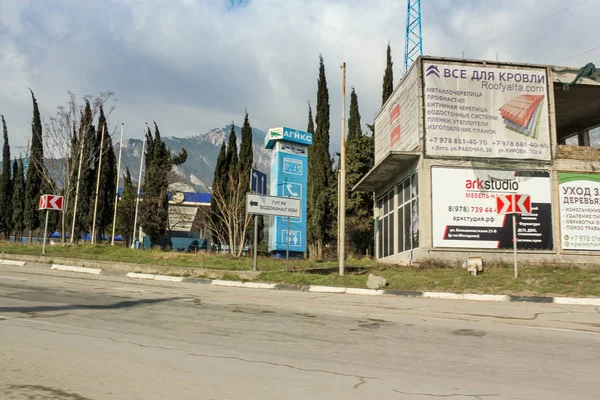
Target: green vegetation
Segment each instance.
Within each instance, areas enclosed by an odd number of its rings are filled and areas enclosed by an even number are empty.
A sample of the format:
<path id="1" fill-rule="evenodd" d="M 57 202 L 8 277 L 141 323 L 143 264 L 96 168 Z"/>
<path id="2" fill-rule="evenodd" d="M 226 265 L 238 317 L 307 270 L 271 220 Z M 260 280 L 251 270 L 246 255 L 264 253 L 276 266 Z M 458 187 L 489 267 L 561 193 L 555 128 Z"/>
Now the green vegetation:
<path id="1" fill-rule="evenodd" d="M 39 199 L 42 192 L 42 185 L 44 165 L 44 154 L 42 130 L 42 125 L 37 101 L 33 92 L 31 92 L 33 104 L 32 136 L 31 141 L 29 159 L 29 166 L 27 170 L 26 183 L 26 190 L 24 214 L 25 224 L 31 235 L 40 226 Z"/>
<path id="2" fill-rule="evenodd" d="M 187 159 L 187 153 L 185 149 L 182 149 L 181 153 L 172 155 L 165 142 L 161 137 L 158 125 L 154 121 L 154 138 L 149 127 L 146 134 L 146 148 L 145 157 L 146 163 L 144 179 L 143 200 L 140 205 L 140 221 L 144 231 L 148 236 L 153 246 L 161 244 L 164 248 L 166 243 L 160 243 L 161 239 L 166 233 L 168 226 L 168 198 L 169 174 L 173 166 L 182 165 Z"/>
<path id="3" fill-rule="evenodd" d="M 320 285 L 365 288 L 369 272 L 384 277 L 388 282 L 386 289 L 398 290 L 525 295 L 600 296 L 600 267 L 583 268 L 564 266 L 520 266 L 520 278 L 514 280 L 512 268 L 501 265 L 487 266 L 483 274 L 472 276 L 466 270 L 437 263 L 412 267 L 379 265 L 369 258 L 347 260 L 346 276 L 339 277 L 337 261 L 290 260 L 287 272 L 285 260 L 261 256 L 258 261 L 260 274 L 256 280 L 264 282 L 300 285 Z M 71 246 L 51 246 L 47 248 L 47 257 L 54 260 L 58 257 L 131 263 L 132 272 L 138 266 L 160 266 L 190 268 L 190 273 L 165 270 L 160 272 L 169 275 L 191 276 L 194 268 L 232 271 L 221 279 L 240 280 L 239 276 L 233 271 L 251 271 L 253 260 L 249 257 L 234 257 L 229 255 L 200 253 L 190 254 L 148 250 L 142 251 L 104 245 L 75 245 Z M 24 254 L 40 256 L 41 246 L 29 246 L 0 242 L 0 254 Z"/>
<path id="4" fill-rule="evenodd" d="M 352 191 L 353 187 L 367 174 L 374 164 L 374 142 L 373 137 L 364 135 L 361 126 L 361 119 L 356 91 L 352 87 L 350 99 L 350 110 L 348 122 L 347 153 L 346 169 L 347 173 L 346 178 L 346 220 L 347 251 L 356 256 L 370 255 L 373 244 L 373 201 L 371 192 L 364 192 Z"/>
<path id="5" fill-rule="evenodd" d="M 3 137 L 4 143 L 2 153 L 2 163 L 3 167 L 0 176 L 0 229 L 3 233 L 5 238 L 9 237 L 13 226 L 12 219 L 12 197 L 13 185 L 11 171 L 10 148 L 8 138 L 8 134 L 6 122 L 3 114 L 1 117 L 3 128 Z"/>
<path id="6" fill-rule="evenodd" d="M 322 259 L 325 246 L 329 243 L 335 243 L 335 237 L 331 237 L 331 229 L 337 212 L 335 208 L 336 201 L 331 199 L 336 186 L 335 179 L 332 169 L 332 163 L 329 151 L 330 143 L 330 113 L 329 94 L 327 84 L 323 57 L 320 56 L 316 112 L 316 127 L 312 144 L 309 148 L 308 157 L 307 240 L 310 259 Z"/>
<path id="7" fill-rule="evenodd" d="M 116 183 L 117 170 L 116 169 L 116 159 L 113 144 L 104 112 L 103 107 L 100 105 L 100 110 L 98 132 L 96 139 L 95 152 L 95 158 L 96 174 L 101 157 L 100 176 L 100 182 L 98 188 L 98 205 L 96 219 L 96 239 L 101 242 L 103 236 L 106 232 L 108 227 L 113 221 L 114 205 L 115 195 L 117 190 Z M 93 209 L 92 211 L 92 221 L 93 219 Z"/>
<path id="8" fill-rule="evenodd" d="M 392 95 L 394 87 L 393 84 L 393 64 L 391 56 L 391 47 L 389 42 L 387 48 L 386 67 L 383 79 L 382 92 L 382 107 L 391 95 Z"/>

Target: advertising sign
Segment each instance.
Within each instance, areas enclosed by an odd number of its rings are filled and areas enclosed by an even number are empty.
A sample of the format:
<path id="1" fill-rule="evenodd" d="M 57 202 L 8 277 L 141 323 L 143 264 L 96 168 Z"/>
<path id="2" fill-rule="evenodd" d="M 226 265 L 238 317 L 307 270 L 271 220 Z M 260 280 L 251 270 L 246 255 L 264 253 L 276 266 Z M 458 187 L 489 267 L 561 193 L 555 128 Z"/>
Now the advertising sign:
<path id="1" fill-rule="evenodd" d="M 418 123 L 419 117 L 419 96 L 418 98 L 419 89 L 417 83 L 418 72 L 417 68 L 412 68 L 401 83 L 398 89 L 394 92 L 377 117 L 375 121 L 375 163 L 377 163 L 388 155 L 390 150 L 409 151 L 415 150 L 419 145 Z"/>
<path id="2" fill-rule="evenodd" d="M 551 156 L 548 110 L 547 81 L 546 70 L 541 68 L 522 69 L 490 66 L 423 62 L 426 146 L 426 155 L 549 160 Z"/>
<path id="3" fill-rule="evenodd" d="M 284 140 L 288 142 L 295 143 L 307 146 L 312 145 L 312 134 L 310 133 L 285 127 L 280 127 L 278 128 L 271 128 L 268 133 L 265 137 L 265 147 L 269 149 L 273 148 L 275 142 L 280 140 Z"/>
<path id="4" fill-rule="evenodd" d="M 308 158 L 308 145 L 299 144 L 297 140 L 303 140 L 303 132 L 284 128 L 283 132 L 289 132 L 273 144 L 274 153 L 271 159 L 270 188 L 269 194 L 281 198 L 292 198 L 299 204 L 300 211 L 299 215 L 283 214 L 274 217 L 269 232 L 269 250 L 274 252 L 287 250 L 289 239 L 289 251 L 302 253 L 306 251 L 306 218 L 307 196 Z"/>
<path id="5" fill-rule="evenodd" d="M 562 248 L 566 250 L 600 250 L 600 174 L 590 174 L 558 172 L 560 211 L 560 227 Z"/>
<path id="6" fill-rule="evenodd" d="M 497 215 L 497 198 L 510 194 L 525 193 L 530 196 L 531 206 L 531 214 L 517 215 L 517 243 L 519 249 L 540 250 L 553 250 L 551 203 L 551 184 L 549 173 L 544 171 L 513 171 L 446 168 L 434 168 L 432 170 L 432 203 L 433 247 L 475 248 L 491 248 L 510 249 L 513 245 L 512 219 L 510 215 Z"/>

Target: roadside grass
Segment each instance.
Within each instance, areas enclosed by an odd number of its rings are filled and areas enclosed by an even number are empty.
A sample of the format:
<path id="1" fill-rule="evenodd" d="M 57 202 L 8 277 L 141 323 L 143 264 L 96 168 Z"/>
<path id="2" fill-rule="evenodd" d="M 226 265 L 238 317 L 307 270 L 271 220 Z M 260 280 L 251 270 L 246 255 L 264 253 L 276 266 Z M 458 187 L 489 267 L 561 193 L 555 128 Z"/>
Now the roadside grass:
<path id="1" fill-rule="evenodd" d="M 394 266 L 378 264 L 372 259 L 347 259 L 345 276 L 338 276 L 338 261 L 316 261 L 300 259 L 290 259 L 287 268 L 285 260 L 259 256 L 258 263 L 260 274 L 256 280 L 272 283 L 282 283 L 298 285 L 317 285 L 366 288 L 369 272 L 384 277 L 388 283 L 386 289 L 414 291 L 429 291 L 463 293 L 480 293 L 525 295 L 589 296 L 600 297 L 600 266 L 585 268 L 557 265 L 533 266 L 520 265 L 518 279 L 514 280 L 512 267 L 499 264 L 484 265 L 486 270 L 478 276 L 471 276 L 465 269 L 433 260 L 416 266 Z M 195 268 L 229 271 L 221 279 L 240 280 L 235 271 L 252 271 L 252 257 L 235 258 L 227 255 L 202 253 L 194 254 L 167 252 L 156 250 L 134 250 L 115 246 L 82 244 L 70 246 L 47 246 L 48 261 L 57 257 L 120 262 L 136 265 L 160 265 L 170 267 L 189 267 L 191 271 Z M 41 255 L 41 246 L 0 242 L 0 253 L 13 254 Z M 170 275 L 187 276 L 191 274 L 176 272 L 165 272 Z"/>
<path id="2" fill-rule="evenodd" d="M 364 268 L 359 271 L 353 271 L 343 276 L 338 276 L 337 271 L 324 274 L 308 273 L 304 271 L 289 272 L 283 271 L 265 271 L 260 274 L 259 279 L 264 282 L 285 283 L 300 285 L 318 285 L 366 288 L 368 274 L 372 273 L 384 277 L 387 281 L 386 289 L 417 291 L 520 295 L 532 296 L 541 295 L 549 295 L 585 297 L 586 296 L 600 297 L 600 268 L 554 267 L 521 267 L 518 279 L 513 279 L 513 269 L 498 266 L 488 267 L 481 275 L 473 276 L 461 268 L 447 268 L 423 269 L 414 267 L 398 266 L 390 268 Z"/>

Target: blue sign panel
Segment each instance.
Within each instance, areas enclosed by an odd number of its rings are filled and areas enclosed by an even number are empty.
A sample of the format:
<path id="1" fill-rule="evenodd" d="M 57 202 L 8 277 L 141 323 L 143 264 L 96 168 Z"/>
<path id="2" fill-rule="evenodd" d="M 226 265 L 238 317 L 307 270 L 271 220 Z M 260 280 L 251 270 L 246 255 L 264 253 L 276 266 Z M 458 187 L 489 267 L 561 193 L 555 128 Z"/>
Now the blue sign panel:
<path id="1" fill-rule="evenodd" d="M 287 250 L 288 246 L 292 256 L 306 252 L 306 221 L 307 199 L 308 153 L 308 149 L 306 145 L 291 141 L 285 136 L 272 146 L 274 150 L 271 163 L 271 172 L 270 195 L 301 199 L 301 218 L 274 217 L 270 228 L 269 241 L 269 251 L 280 255 Z M 283 128 L 284 132 L 302 132 Z"/>
<path id="2" fill-rule="evenodd" d="M 308 146 L 312 144 L 312 134 L 307 132 L 296 130 L 290 128 L 284 127 L 283 130 L 283 140 Z"/>
<path id="3" fill-rule="evenodd" d="M 251 171 L 251 178 L 250 182 L 251 182 L 250 190 L 255 193 L 260 194 L 267 195 L 267 175 L 259 170 L 252 168 Z"/>

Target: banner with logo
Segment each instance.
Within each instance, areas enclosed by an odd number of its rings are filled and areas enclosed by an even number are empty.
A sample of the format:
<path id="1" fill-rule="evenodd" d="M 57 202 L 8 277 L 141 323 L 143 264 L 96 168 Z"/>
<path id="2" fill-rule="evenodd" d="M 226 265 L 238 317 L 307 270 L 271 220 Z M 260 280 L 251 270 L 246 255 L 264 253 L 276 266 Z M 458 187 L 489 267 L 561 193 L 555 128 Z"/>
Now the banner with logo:
<path id="1" fill-rule="evenodd" d="M 560 228 L 562 248 L 566 250 L 600 250 L 600 174 L 590 174 L 558 172 L 559 188 L 560 214 Z"/>
<path id="2" fill-rule="evenodd" d="M 531 195 L 532 213 L 528 215 L 517 215 L 517 244 L 519 249 L 542 250 L 553 250 L 551 199 L 551 184 L 549 173 L 544 171 L 513 171 L 433 167 L 432 172 L 432 219 L 433 247 L 462 248 L 492 248 L 509 249 L 513 248 L 512 215 L 498 215 L 496 205 L 496 197 L 514 193 Z"/>
<path id="3" fill-rule="evenodd" d="M 546 69 L 540 68 L 514 68 L 457 63 L 436 63 L 423 61 L 426 149 L 426 155 L 447 156 L 551 160 Z"/>
<path id="4" fill-rule="evenodd" d="M 388 155 L 390 150 L 407 151 L 413 151 L 419 147 L 419 128 L 418 124 L 419 120 L 419 90 L 417 82 L 418 72 L 417 68 L 412 68 L 404 78 L 400 85 L 392 95 L 378 115 L 375 121 L 375 163 L 377 163 Z"/>

